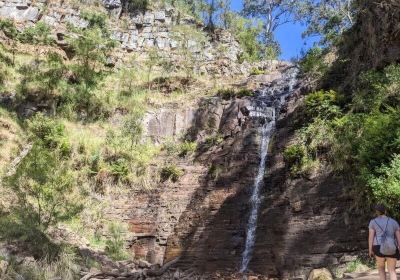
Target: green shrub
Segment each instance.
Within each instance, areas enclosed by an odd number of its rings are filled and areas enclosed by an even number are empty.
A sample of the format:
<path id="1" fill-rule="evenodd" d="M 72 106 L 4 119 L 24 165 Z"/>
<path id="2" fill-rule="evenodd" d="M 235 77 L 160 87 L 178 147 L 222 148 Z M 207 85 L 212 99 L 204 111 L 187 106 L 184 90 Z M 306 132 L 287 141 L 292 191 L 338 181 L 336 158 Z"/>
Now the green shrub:
<path id="1" fill-rule="evenodd" d="M 33 63 L 23 65 L 18 71 L 22 74 L 22 78 L 18 88 L 18 93 L 19 101 L 22 102 L 27 99 L 44 100 L 52 101 L 57 99 L 60 94 L 60 87 L 65 80 L 64 74 L 66 74 L 67 70 L 62 57 L 56 53 L 50 52 L 46 57 L 46 59 L 38 59 Z"/>
<path id="2" fill-rule="evenodd" d="M 142 136 L 143 131 L 142 124 L 142 119 L 143 115 L 142 112 L 136 111 L 126 116 L 123 122 L 122 133 L 124 136 L 129 138 L 131 145 L 131 149 L 136 145 L 137 145 L 140 140 Z"/>
<path id="3" fill-rule="evenodd" d="M 69 219 L 75 216 L 83 209 L 79 199 L 81 195 L 75 188 L 71 167 L 66 162 L 61 159 L 58 151 L 44 146 L 40 142 L 36 141 L 28 154 L 17 167 L 15 174 L 10 177 L 6 178 L 6 185 L 13 191 L 19 201 L 15 206 L 14 212 L 19 214 L 22 220 L 28 219 L 32 221 L 38 229 L 45 230 L 50 226 Z"/>
<path id="4" fill-rule="evenodd" d="M 215 134 L 217 135 L 212 135 L 205 138 L 204 144 L 207 149 L 211 149 L 209 148 L 222 144 L 224 140 L 223 136 L 219 134 Z"/>
<path id="5" fill-rule="evenodd" d="M 31 44 L 44 45 L 53 45 L 55 44 L 55 40 L 52 35 L 51 32 L 51 27 L 43 22 L 39 22 L 34 25 L 35 26 L 25 28 L 19 35 L 18 33 L 18 40 L 22 42 L 23 43 Z"/>
<path id="6" fill-rule="evenodd" d="M 398 206 L 400 202 L 400 155 L 395 155 L 389 164 L 383 165 L 376 170 L 376 175 L 363 174 L 368 185 L 371 189 L 374 196 L 376 200 L 388 206 L 390 210 L 394 212 L 398 210 Z"/>
<path id="7" fill-rule="evenodd" d="M 337 105 L 338 99 L 338 95 L 335 91 L 331 90 L 327 91 L 322 90 L 315 92 L 308 95 L 305 100 L 306 114 L 310 119 L 314 118 L 329 119 L 339 116 L 341 111 L 339 106 Z"/>
<path id="8" fill-rule="evenodd" d="M 70 154 L 72 149 L 70 143 L 66 137 L 64 125 L 60 121 L 47 117 L 43 113 L 38 113 L 31 119 L 27 121 L 28 129 L 31 135 L 31 140 L 36 141 L 42 142 L 46 148 L 53 149 L 58 148 L 61 153 L 61 155 L 66 156 Z"/>
<path id="9" fill-rule="evenodd" d="M 192 142 L 186 141 L 184 143 L 180 144 L 179 149 L 179 155 L 180 157 L 184 157 L 192 154 L 196 151 L 197 147 L 197 143 L 196 142 Z"/>
<path id="10" fill-rule="evenodd" d="M 237 91 L 236 95 L 238 98 L 247 97 L 253 97 L 254 95 L 254 91 L 246 89 L 239 89 L 241 90 Z"/>
<path id="11" fill-rule="evenodd" d="M 235 90 L 233 89 L 220 89 L 219 91 L 218 89 L 217 95 L 222 98 L 222 99 L 227 100 L 234 98 L 236 95 Z"/>
<path id="12" fill-rule="evenodd" d="M 183 170 L 174 165 L 170 165 L 162 168 L 161 173 L 161 180 L 164 182 L 168 180 L 170 180 L 173 182 L 177 182 L 182 175 L 184 174 Z"/>
<path id="13" fill-rule="evenodd" d="M 212 164 L 209 169 L 208 171 L 209 177 L 210 175 L 212 179 L 217 180 L 222 172 L 224 171 L 224 167 L 219 165 L 213 164 Z"/>
<path id="14" fill-rule="evenodd" d="M 106 29 L 107 19 L 107 15 L 103 13 L 94 11 L 85 10 L 81 12 L 81 14 L 82 18 L 88 21 L 89 25 L 88 24 L 88 28 L 96 28 L 96 27 L 101 29 L 104 30 Z"/>
<path id="15" fill-rule="evenodd" d="M 261 75 L 265 74 L 265 71 L 261 69 L 257 68 L 252 68 L 250 72 L 250 75 Z"/>
<path id="16" fill-rule="evenodd" d="M 237 58 L 241 62 L 246 61 L 253 62 L 261 60 L 263 56 L 263 44 L 259 41 L 260 35 L 263 31 L 262 23 L 260 21 L 256 24 L 251 20 L 234 13 L 230 14 L 229 24 L 230 26 L 229 28 L 231 32 L 239 43 L 244 52 Z"/>
<path id="17" fill-rule="evenodd" d="M 130 168 L 128 160 L 127 160 L 123 158 L 118 158 L 117 160 L 112 162 L 110 165 L 110 170 L 111 174 L 115 176 L 118 180 L 122 180 L 127 178 L 130 172 Z"/>
<path id="18" fill-rule="evenodd" d="M 149 0 L 127 0 L 129 8 L 129 10 L 134 10 L 145 11 L 147 8 L 149 4 Z"/>
<path id="19" fill-rule="evenodd" d="M 0 212 L 0 239 L 10 242 L 17 242 L 31 255 L 37 258 L 48 258 L 52 260 L 57 257 L 60 251 L 60 246 L 52 242 L 47 235 L 37 225 L 36 221 L 32 219 L 28 213 L 23 212 L 28 210 L 15 206 L 10 213 L 4 213 Z"/>
<path id="20" fill-rule="evenodd" d="M 6 36 L 11 39 L 15 39 L 17 37 L 18 33 L 18 32 L 15 26 L 14 22 L 8 19 L 0 19 L 0 30 L 3 31 Z"/>
<path id="21" fill-rule="evenodd" d="M 110 235 L 109 239 L 106 240 L 106 246 L 105 251 L 107 255 L 111 258 L 116 261 L 126 260 L 129 258 L 129 254 L 126 252 L 125 247 L 123 236 L 123 229 L 121 225 L 115 223 L 111 223 L 108 228 L 109 235 Z"/>
<path id="22" fill-rule="evenodd" d="M 300 71 L 301 74 L 311 80 L 314 81 L 321 79 L 327 71 L 328 70 L 328 66 L 324 61 L 324 52 L 322 48 L 318 47 L 314 47 L 309 50 L 300 61 L 299 63 Z"/>
<path id="23" fill-rule="evenodd" d="M 44 258 L 41 260 L 35 260 L 31 262 L 27 263 L 18 262 L 12 258 L 6 271 L 2 278 L 4 280 L 22 279 L 37 280 L 45 280 L 54 279 L 73 280 L 79 278 L 79 265 L 77 265 L 77 257 L 75 252 L 68 248 L 64 248 L 57 257 L 57 258 L 53 260 L 49 260 L 48 258 Z"/>
<path id="24" fill-rule="evenodd" d="M 299 144 L 295 144 L 287 147 L 284 151 L 283 155 L 285 163 L 287 164 L 289 168 L 291 168 L 296 165 L 297 166 L 301 167 L 304 161 L 304 157 L 306 156 L 306 151 L 304 146 Z"/>
<path id="25" fill-rule="evenodd" d="M 231 89 L 222 89 L 218 90 L 217 95 L 223 99 L 225 100 L 229 100 L 233 98 L 237 98 L 250 97 L 254 96 L 254 92 L 250 90 L 246 89 L 241 89 L 237 91 L 233 89 L 229 88 Z"/>
<path id="26" fill-rule="evenodd" d="M 359 258 L 356 259 L 346 264 L 346 267 L 344 272 L 351 273 L 355 273 L 353 272 L 359 273 L 367 271 L 374 267 L 373 261 L 372 263 L 371 260 L 366 260 Z"/>

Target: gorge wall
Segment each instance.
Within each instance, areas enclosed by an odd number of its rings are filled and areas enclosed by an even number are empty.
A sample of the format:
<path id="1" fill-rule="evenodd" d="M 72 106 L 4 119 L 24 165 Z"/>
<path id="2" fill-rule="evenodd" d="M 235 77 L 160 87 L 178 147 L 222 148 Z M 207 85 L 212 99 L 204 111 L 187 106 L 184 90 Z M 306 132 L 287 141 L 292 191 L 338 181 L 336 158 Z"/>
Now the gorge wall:
<path id="1" fill-rule="evenodd" d="M 361 72 L 373 69 L 382 69 L 386 66 L 392 63 L 398 63 L 400 60 L 400 29 L 398 25 L 400 12 L 400 2 L 393 0 L 374 1 L 370 0 L 357 0 L 356 4 L 358 11 L 355 24 L 345 33 L 339 48 L 339 59 L 337 59 L 325 83 L 330 84 L 340 83 L 338 86 L 342 88 L 349 86 L 354 85 L 358 76 Z"/>
<path id="2" fill-rule="evenodd" d="M 178 182 L 165 182 L 156 189 L 148 192 L 138 191 L 131 194 L 123 201 L 117 201 L 113 205 L 124 205 L 117 211 L 110 211 L 115 219 L 122 219 L 129 224 L 130 237 L 128 243 L 135 256 L 145 258 L 151 263 L 162 264 L 180 257 L 177 266 L 184 269 L 194 268 L 199 272 L 212 274 L 218 271 L 238 272 L 246 237 L 246 229 L 250 207 L 249 199 L 260 158 L 260 119 L 253 119 L 250 113 L 253 108 L 252 97 L 224 100 L 218 97 L 204 99 L 194 108 L 166 109 L 148 113 L 145 123 L 147 137 L 157 141 L 168 138 L 178 139 L 185 133 L 201 142 L 194 161 L 182 159 L 177 166 L 185 172 Z M 283 151 L 293 136 L 295 120 L 299 118 L 298 111 L 303 98 L 298 87 L 282 108 L 277 123 L 277 129 L 269 149 L 266 174 L 261 196 L 262 201 L 253 256 L 248 269 L 255 273 L 272 277 L 305 279 L 313 268 L 342 266 L 356 259 L 357 255 L 365 249 L 366 226 L 360 222 L 360 218 L 351 213 L 351 201 L 346 194 L 346 183 L 326 169 L 308 178 L 292 178 L 283 161 Z M 287 86 L 281 76 L 292 66 L 285 64 L 279 64 L 276 71 L 262 77 L 267 86 L 282 90 Z M 218 135 L 224 141 L 210 147 L 204 143 L 209 135 Z"/>

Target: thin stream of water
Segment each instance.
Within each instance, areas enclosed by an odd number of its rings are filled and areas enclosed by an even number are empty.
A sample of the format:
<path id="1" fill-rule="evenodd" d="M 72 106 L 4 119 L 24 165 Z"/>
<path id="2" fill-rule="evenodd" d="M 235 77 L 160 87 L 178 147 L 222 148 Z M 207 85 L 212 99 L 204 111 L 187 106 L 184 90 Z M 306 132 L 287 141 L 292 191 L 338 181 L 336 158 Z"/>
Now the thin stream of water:
<path id="1" fill-rule="evenodd" d="M 245 249 L 242 256 L 242 262 L 240 272 L 244 272 L 246 271 L 251 258 L 256 236 L 257 222 L 259 209 L 261 202 L 260 195 L 260 191 L 263 184 L 266 165 L 266 161 L 270 139 L 275 126 L 275 121 L 271 121 L 270 123 L 264 124 L 262 128 L 261 151 L 261 158 L 256 178 L 252 195 L 250 199 L 251 206 L 251 210 L 248 222 L 247 231 L 247 236 L 246 240 Z"/>
<path id="2" fill-rule="evenodd" d="M 262 188 L 264 184 L 264 176 L 266 169 L 266 162 L 268 154 L 268 149 L 271 137 L 274 132 L 277 114 L 279 113 L 281 107 L 285 102 L 286 97 L 291 94 L 296 83 L 297 69 L 293 67 L 287 70 L 283 75 L 279 82 L 263 89 L 254 100 L 254 105 L 250 114 L 250 116 L 256 119 L 262 120 L 261 135 L 260 161 L 254 183 L 252 192 L 249 203 L 251 208 L 246 230 L 246 237 L 245 248 L 242 254 L 242 259 L 240 267 L 240 272 L 246 272 L 252 257 L 254 247 L 256 239 L 256 235 L 258 215 L 262 200 L 260 194 Z"/>

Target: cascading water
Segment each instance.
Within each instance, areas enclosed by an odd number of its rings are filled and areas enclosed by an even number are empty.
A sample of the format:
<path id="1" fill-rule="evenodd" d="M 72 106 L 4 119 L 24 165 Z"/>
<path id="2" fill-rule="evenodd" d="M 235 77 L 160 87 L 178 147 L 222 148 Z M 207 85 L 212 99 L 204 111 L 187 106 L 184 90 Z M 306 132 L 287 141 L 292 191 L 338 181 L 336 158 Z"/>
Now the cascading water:
<path id="1" fill-rule="evenodd" d="M 251 259 L 256 238 L 256 232 L 259 209 L 262 201 L 260 197 L 260 192 L 263 185 L 267 159 L 269 143 L 275 127 L 277 112 L 279 113 L 281 107 L 284 103 L 287 96 L 291 94 L 296 83 L 297 69 L 293 67 L 285 71 L 281 79 L 276 83 L 265 88 L 258 92 L 254 100 L 254 104 L 250 114 L 252 118 L 260 120 L 262 124 L 261 131 L 260 164 L 259 165 L 257 175 L 254 182 L 252 194 L 250 198 L 250 202 L 251 208 L 246 231 L 246 237 L 245 248 L 242 255 L 242 259 L 240 268 L 240 272 L 246 272 Z"/>

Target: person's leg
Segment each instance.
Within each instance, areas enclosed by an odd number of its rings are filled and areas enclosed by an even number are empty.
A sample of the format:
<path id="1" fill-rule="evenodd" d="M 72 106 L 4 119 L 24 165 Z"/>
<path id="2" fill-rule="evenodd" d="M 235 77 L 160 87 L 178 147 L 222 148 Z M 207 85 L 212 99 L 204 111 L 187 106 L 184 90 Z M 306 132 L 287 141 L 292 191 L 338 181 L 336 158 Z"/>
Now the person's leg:
<path id="1" fill-rule="evenodd" d="M 387 261 L 387 265 L 389 274 L 389 279 L 392 280 L 397 280 L 396 269 L 396 265 L 397 259 L 395 258 L 387 258 L 386 261 Z"/>
<path id="2" fill-rule="evenodd" d="M 379 274 L 379 276 L 380 280 L 386 280 L 385 263 L 385 258 L 377 257 L 376 255 L 376 263 Z"/>

